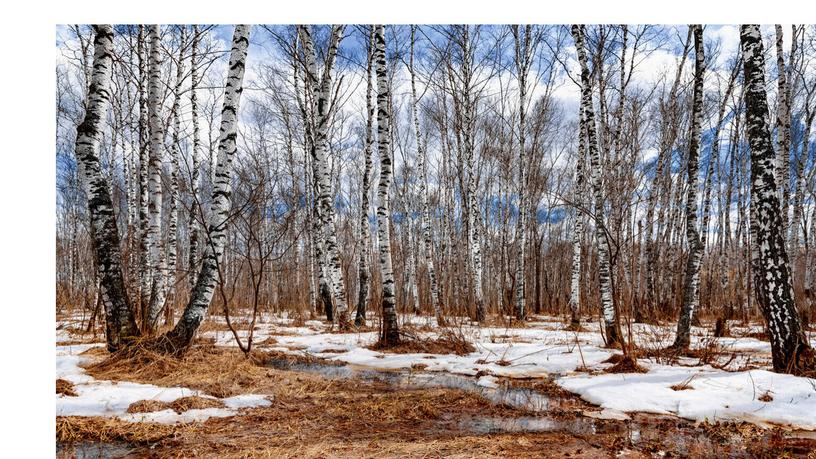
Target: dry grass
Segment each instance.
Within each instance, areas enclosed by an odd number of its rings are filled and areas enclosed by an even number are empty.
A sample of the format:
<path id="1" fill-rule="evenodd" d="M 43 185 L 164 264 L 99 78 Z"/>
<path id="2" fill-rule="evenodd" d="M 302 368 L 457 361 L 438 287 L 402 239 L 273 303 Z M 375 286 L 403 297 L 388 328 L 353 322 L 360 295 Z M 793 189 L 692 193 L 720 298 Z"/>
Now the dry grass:
<path id="1" fill-rule="evenodd" d="M 372 350 L 401 354 L 413 353 L 444 354 L 466 355 L 475 352 L 475 348 L 461 332 L 449 329 L 445 329 L 435 338 L 421 336 L 403 331 L 401 333 L 401 342 L 396 346 L 384 346 L 379 342 L 367 347 Z"/>
<path id="2" fill-rule="evenodd" d="M 646 373 L 649 371 L 647 369 L 639 365 L 636 359 L 631 356 L 622 356 L 619 361 L 612 366 L 606 369 L 605 372 L 610 373 Z"/>
<path id="3" fill-rule="evenodd" d="M 255 352 L 247 358 L 238 350 L 221 348 L 210 345 L 196 345 L 180 358 L 151 350 L 149 347 L 136 345 L 118 353 L 110 355 L 105 360 L 86 366 L 88 373 L 96 379 L 119 381 L 125 380 L 153 384 L 166 387 L 186 387 L 199 390 L 220 398 L 256 391 L 265 387 L 267 371 L 258 364 L 263 360 L 263 354 Z"/>
<path id="4" fill-rule="evenodd" d="M 85 441 L 105 442 L 107 443 L 120 441 L 137 444 L 153 443 L 173 436 L 183 432 L 190 432 L 196 429 L 195 424 L 179 425 L 169 425 L 153 423 L 127 422 L 112 418 L 93 417 L 57 416 L 56 421 L 56 442 L 71 443 Z"/>
<path id="5" fill-rule="evenodd" d="M 75 390 L 73 383 L 64 379 L 56 379 L 56 394 L 60 394 L 66 396 L 76 396 L 78 395 Z"/>
<path id="6" fill-rule="evenodd" d="M 180 414 L 191 409 L 222 408 L 225 407 L 224 403 L 217 399 L 195 396 L 190 396 L 177 399 L 172 402 L 163 402 L 155 400 L 142 400 L 135 402 L 128 407 L 127 413 L 143 413 L 161 411 L 170 409 Z"/>
<path id="7" fill-rule="evenodd" d="M 692 390 L 695 388 L 691 386 L 692 379 L 693 380 L 696 375 L 691 375 L 691 376 L 682 382 L 677 384 L 670 386 L 671 389 L 676 391 L 687 390 Z"/>

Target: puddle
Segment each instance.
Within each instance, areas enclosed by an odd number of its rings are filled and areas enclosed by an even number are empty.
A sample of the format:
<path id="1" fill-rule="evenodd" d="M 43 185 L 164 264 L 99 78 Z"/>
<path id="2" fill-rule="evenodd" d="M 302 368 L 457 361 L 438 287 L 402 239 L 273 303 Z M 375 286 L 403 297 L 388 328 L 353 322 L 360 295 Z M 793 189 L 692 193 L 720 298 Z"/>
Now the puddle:
<path id="1" fill-rule="evenodd" d="M 396 387 L 410 389 L 441 388 L 448 389 L 458 389 L 476 393 L 496 404 L 535 413 L 545 412 L 558 403 L 548 397 L 530 389 L 502 387 L 495 388 L 478 385 L 478 380 L 471 377 L 462 376 L 445 373 L 412 373 L 396 371 L 381 371 L 349 366 L 336 366 L 317 363 L 309 363 L 289 362 L 285 360 L 270 360 L 267 365 L 277 369 L 315 373 L 331 379 L 346 379 L 357 378 L 369 381 L 383 382 Z"/>
<path id="2" fill-rule="evenodd" d="M 81 442 L 77 443 L 56 443 L 56 459 L 107 459 L 136 457 L 134 448 L 130 445 L 126 443 L 106 443 Z"/>
<path id="3" fill-rule="evenodd" d="M 525 417 L 517 418 L 492 418 L 475 418 L 461 421 L 458 426 L 463 429 L 474 433 L 481 434 L 507 433 L 514 432 L 545 432 L 561 430 L 561 426 L 558 422 L 548 418 Z"/>
<path id="4" fill-rule="evenodd" d="M 478 378 L 442 373 L 384 371 L 350 365 L 335 366 L 322 363 L 306 363 L 272 359 L 267 365 L 277 369 L 314 373 L 330 379 L 348 379 L 355 378 L 384 383 L 396 388 L 414 389 L 431 388 L 458 389 L 475 393 L 494 403 L 526 411 L 530 415 L 514 418 L 488 417 L 473 417 L 465 419 L 446 418 L 461 430 L 479 434 L 562 432 L 585 438 L 612 437 L 620 446 L 642 448 L 658 456 L 677 454 L 681 457 L 722 457 L 735 458 L 752 457 L 755 453 L 746 448 L 745 439 L 737 433 L 713 437 L 703 429 L 675 417 L 643 414 L 622 415 L 622 413 L 580 412 L 574 417 L 552 417 L 545 415 L 548 410 L 566 408 L 561 399 L 546 396 L 530 389 L 514 387 L 487 387 L 480 385 Z M 806 457 L 816 440 L 816 432 L 796 431 L 786 435 L 789 452 L 794 457 Z M 804 450 L 796 445 L 797 440 L 806 444 Z M 767 431 L 764 438 L 769 439 L 772 431 Z"/>

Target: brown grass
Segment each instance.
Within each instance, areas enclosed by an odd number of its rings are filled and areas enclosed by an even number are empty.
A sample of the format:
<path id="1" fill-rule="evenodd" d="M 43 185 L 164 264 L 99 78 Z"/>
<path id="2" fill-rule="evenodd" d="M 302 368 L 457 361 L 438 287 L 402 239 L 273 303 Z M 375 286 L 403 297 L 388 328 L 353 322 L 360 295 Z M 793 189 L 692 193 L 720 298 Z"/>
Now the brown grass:
<path id="1" fill-rule="evenodd" d="M 638 364 L 636 359 L 631 356 L 625 356 L 620 359 L 620 361 L 605 370 L 605 372 L 610 373 L 645 373 L 649 371 Z"/>
<path id="2" fill-rule="evenodd" d="M 695 375 L 693 375 L 688 378 L 682 382 L 674 385 L 670 386 L 671 389 L 676 391 L 687 390 L 691 390 L 695 389 L 691 385 L 692 380 L 694 379 Z"/>
<path id="3" fill-rule="evenodd" d="M 196 345 L 180 358 L 154 351 L 147 347 L 136 345 L 86 367 L 89 374 L 97 379 L 119 381 L 125 380 L 153 384 L 166 387 L 186 387 L 203 391 L 211 395 L 221 398 L 255 391 L 264 387 L 267 371 L 258 364 L 263 360 L 263 353 L 254 352 L 250 357 L 244 357 L 242 353 L 236 349 L 221 348 L 210 345 Z"/>
<path id="4" fill-rule="evenodd" d="M 179 414 L 192 409 L 221 408 L 225 407 L 224 403 L 217 399 L 194 396 L 190 396 L 177 399 L 172 402 L 163 402 L 155 400 L 142 400 L 135 402 L 128 407 L 127 413 L 140 413 L 153 412 L 171 409 Z"/>
<path id="5" fill-rule="evenodd" d="M 422 337 L 418 335 L 402 332 L 400 344 L 393 346 L 384 346 L 379 342 L 373 343 L 368 349 L 399 354 L 416 353 L 466 355 L 476 351 L 475 347 L 460 333 L 450 330 L 444 330 L 438 337 L 434 338 L 426 337 Z"/>
<path id="6" fill-rule="evenodd" d="M 56 394 L 60 394 L 66 396 L 76 396 L 78 395 L 75 390 L 73 383 L 64 379 L 56 379 Z"/>
<path id="7" fill-rule="evenodd" d="M 156 442 L 183 432 L 191 432 L 197 427 L 193 424 L 183 425 L 170 425 L 153 423 L 131 422 L 126 422 L 115 418 L 63 416 L 57 416 L 56 421 L 56 441 L 70 443 L 84 441 L 109 442 L 125 442 L 137 444 L 142 444 Z"/>

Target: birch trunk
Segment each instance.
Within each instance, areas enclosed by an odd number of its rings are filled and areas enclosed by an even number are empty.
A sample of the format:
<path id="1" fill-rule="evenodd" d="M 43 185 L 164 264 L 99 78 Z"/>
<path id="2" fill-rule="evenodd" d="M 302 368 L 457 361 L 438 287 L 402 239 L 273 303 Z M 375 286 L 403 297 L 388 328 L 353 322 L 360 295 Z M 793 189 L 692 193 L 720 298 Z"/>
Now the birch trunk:
<path id="1" fill-rule="evenodd" d="M 584 46 L 585 26 L 572 25 L 572 32 L 581 69 L 581 104 L 582 108 L 580 122 L 587 134 L 588 149 L 590 161 L 591 176 L 594 198 L 594 217 L 596 233 L 596 242 L 598 246 L 598 262 L 600 283 L 601 303 L 602 307 L 606 342 L 607 346 L 622 344 L 612 292 L 612 273 L 610 263 L 610 248 L 604 221 L 604 197 L 601 176 L 601 163 L 596 134 L 595 119 L 592 97 L 592 82 L 587 63 L 586 51 Z"/>
<path id="2" fill-rule="evenodd" d="M 191 176 L 191 193 L 193 197 L 190 211 L 188 227 L 189 241 L 188 281 L 191 288 L 195 286 L 196 279 L 195 275 L 199 256 L 199 236 L 201 229 L 199 221 L 200 216 L 200 204 L 198 198 L 198 191 L 200 187 L 200 158 L 199 154 L 200 144 L 200 132 L 198 116 L 198 105 L 197 90 L 198 80 L 197 57 L 199 38 L 198 25 L 193 25 L 191 51 L 191 70 L 190 74 L 191 82 L 190 92 L 191 118 L 193 132 L 191 158 L 192 165 Z"/>
<path id="3" fill-rule="evenodd" d="M 790 157 L 791 135 L 791 94 L 785 68 L 783 44 L 783 33 L 782 26 L 778 24 L 775 26 L 777 63 L 778 75 L 777 118 L 776 122 L 777 128 L 777 136 L 776 183 L 779 190 L 779 202 L 781 206 L 781 213 L 783 234 L 787 234 L 789 201 L 790 197 Z"/>
<path id="4" fill-rule="evenodd" d="M 159 25 L 152 25 L 147 27 L 150 44 L 148 93 L 148 112 L 150 137 L 149 160 L 149 180 L 148 184 L 149 198 L 149 214 L 148 237 L 152 276 L 152 281 L 146 328 L 150 332 L 154 331 L 164 303 L 166 279 L 166 262 L 161 242 L 162 226 L 162 207 L 163 199 L 161 175 L 162 171 L 162 159 L 164 152 L 164 129 L 161 117 L 161 63 L 160 53 L 161 43 Z"/>
<path id="5" fill-rule="evenodd" d="M 526 317 L 525 288 L 525 256 L 527 229 L 528 199 L 527 194 L 527 180 L 526 175 L 527 161 L 525 145 L 526 133 L 527 85 L 530 63 L 532 57 L 533 47 L 531 43 L 532 26 L 528 24 L 523 27 L 523 34 L 518 26 L 512 26 L 515 46 L 515 60 L 519 89 L 519 122 L 518 129 L 519 151 L 519 212 L 517 224 L 518 250 L 516 262 L 516 294 L 515 315 L 517 320 L 522 320 Z"/>
<path id="6" fill-rule="evenodd" d="M 372 101 L 372 76 L 374 47 L 375 47 L 373 30 L 369 26 L 369 48 L 367 54 L 366 79 L 366 123 L 364 152 L 364 170 L 362 180 L 360 228 L 360 257 L 358 266 L 359 288 L 355 320 L 355 326 L 364 326 L 366 322 L 366 313 L 370 284 L 370 270 L 369 266 L 370 250 L 370 230 L 369 215 L 372 166 L 373 123 L 375 107 Z"/>
<path id="7" fill-rule="evenodd" d="M 174 96 L 174 101 L 171 111 L 171 118 L 173 122 L 172 143 L 170 151 L 171 159 L 171 182 L 168 230 L 167 255 L 166 300 L 164 306 L 168 319 L 172 319 L 172 308 L 175 297 L 175 291 L 178 251 L 178 218 L 180 194 L 178 185 L 180 146 L 180 133 L 181 129 L 179 112 L 180 108 L 180 99 L 184 77 L 184 53 L 186 49 L 186 29 L 181 27 L 179 49 L 175 85 L 173 90 Z"/>
<path id="8" fill-rule="evenodd" d="M 219 267 L 223 254 L 227 237 L 226 223 L 230 212 L 232 186 L 231 181 L 232 163 L 237 147 L 237 120 L 251 25 L 237 25 L 234 31 L 221 116 L 221 125 L 218 146 L 218 156 L 207 235 L 207 239 L 203 252 L 202 265 L 188 303 L 181 318 L 172 331 L 165 336 L 167 350 L 176 353 L 183 353 L 190 345 L 209 307 L 219 275 Z"/>
<path id="9" fill-rule="evenodd" d="M 384 25 L 375 25 L 374 30 L 374 59 L 376 66 L 377 96 L 377 129 L 378 151 L 380 158 L 380 178 L 378 188 L 377 227 L 380 265 L 382 281 L 382 307 L 383 327 L 380 341 L 385 346 L 392 346 L 401 342 L 397 323 L 395 285 L 392 264 L 390 229 L 391 223 L 389 191 L 392 180 L 392 163 L 390 147 L 390 118 L 389 105 L 390 93 L 388 83 L 384 30 Z"/>
<path id="10" fill-rule="evenodd" d="M 767 96 L 765 89 L 764 61 L 762 38 L 759 25 L 742 25 L 740 29 L 740 39 L 744 65 L 747 134 L 750 145 L 751 161 L 751 196 L 750 229 L 753 250 L 751 260 L 757 299 L 768 328 L 772 349 L 773 366 L 775 371 L 796 373 L 814 365 L 813 351 L 808 344 L 794 304 L 787 253 L 784 242 L 778 190 L 775 174 L 774 163 L 775 154 L 769 129 Z"/>
<path id="11" fill-rule="evenodd" d="M 105 118 L 110 105 L 113 44 L 113 28 L 109 25 L 94 26 L 94 61 L 87 96 L 84 121 L 77 127 L 76 158 L 81 165 L 82 179 L 87 196 L 91 224 L 90 228 L 97 266 L 101 299 L 105 309 L 107 349 L 113 353 L 137 337 L 139 333 L 127 293 L 121 265 L 120 243 L 114 209 L 108 184 L 102 174 L 99 156 L 99 145 Z"/>
<path id="12" fill-rule="evenodd" d="M 692 111 L 692 118 L 687 168 L 688 178 L 688 192 L 686 202 L 686 235 L 689 251 L 685 273 L 683 302 L 677 327 L 677 331 L 674 347 L 678 349 L 688 349 L 690 342 L 690 330 L 692 317 L 699 305 L 700 264 L 702 259 L 703 249 L 697 225 L 697 195 L 699 168 L 699 153 L 703 112 L 703 86 L 705 70 L 703 35 L 702 25 L 693 25 L 694 32 L 695 66 Z"/>
<path id="13" fill-rule="evenodd" d="M 137 45 L 138 49 L 139 71 L 138 89 L 139 95 L 139 159 L 140 163 L 139 176 L 139 213 L 140 235 L 139 239 L 140 263 L 140 290 L 139 313 L 141 324 L 145 325 L 147 321 L 151 282 L 151 268 L 148 232 L 149 222 L 149 194 L 148 190 L 149 176 L 149 140 L 147 98 L 147 58 L 146 41 L 143 24 L 139 28 Z"/>
<path id="14" fill-rule="evenodd" d="M 339 250 L 337 243 L 331 174 L 328 162 L 328 129 L 330 120 L 331 74 L 339 44 L 342 39 L 344 26 L 333 26 L 322 75 L 319 79 L 314 46 L 309 28 L 305 26 L 298 26 L 298 33 L 303 43 L 306 68 L 307 90 L 311 90 L 312 109 L 315 125 L 312 130 L 313 139 L 311 147 L 313 151 L 313 160 L 317 171 L 316 192 L 320 209 L 318 216 L 321 221 L 325 250 L 328 260 L 328 267 L 334 302 L 334 308 L 337 314 L 338 323 L 341 330 L 348 330 L 349 324 L 344 282 L 342 276 Z"/>
<path id="15" fill-rule="evenodd" d="M 580 326 L 580 282 L 582 266 L 582 246 L 584 234 L 584 218 L 583 213 L 586 208 L 584 195 L 586 187 L 585 167 L 586 145 L 586 132 L 584 123 L 580 123 L 579 132 L 578 157 L 576 162 L 575 179 L 575 186 L 573 197 L 577 207 L 574 226 L 572 244 L 572 265 L 570 289 L 570 296 L 571 328 L 577 330 Z M 581 106 L 579 118 L 583 118 L 583 108 Z"/>
<path id="16" fill-rule="evenodd" d="M 442 326 L 445 322 L 441 309 L 439 299 L 439 291 L 433 255 L 434 255 L 427 183 L 427 147 L 423 141 L 420 127 L 418 101 L 416 86 L 416 74 L 414 66 L 414 51 L 416 26 L 411 26 L 411 41 L 409 69 L 411 77 L 412 113 L 417 149 L 418 166 L 420 174 L 419 185 L 419 190 L 422 206 L 422 214 L 421 219 L 425 259 L 429 280 L 432 306 L 438 324 Z"/>

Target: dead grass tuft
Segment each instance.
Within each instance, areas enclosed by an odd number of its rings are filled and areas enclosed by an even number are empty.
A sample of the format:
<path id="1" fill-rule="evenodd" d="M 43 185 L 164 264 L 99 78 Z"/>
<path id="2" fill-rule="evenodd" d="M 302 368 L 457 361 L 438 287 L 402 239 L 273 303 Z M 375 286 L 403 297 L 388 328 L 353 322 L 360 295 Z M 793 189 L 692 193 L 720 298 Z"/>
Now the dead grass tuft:
<path id="1" fill-rule="evenodd" d="M 381 351 L 399 354 L 416 353 L 466 355 L 476 351 L 476 349 L 464 335 L 461 330 L 447 328 L 441 331 L 438 337 L 434 338 L 421 336 L 404 330 L 400 331 L 401 339 L 399 344 L 395 346 L 385 346 L 379 341 L 368 347 L 369 350 Z"/>
<path id="2" fill-rule="evenodd" d="M 761 395 L 758 399 L 760 401 L 765 402 L 769 402 L 773 401 L 773 396 L 772 396 L 770 391 L 767 391 Z"/>
<path id="3" fill-rule="evenodd" d="M 630 356 L 626 356 L 621 358 L 619 362 L 610 367 L 605 370 L 605 372 L 610 373 L 645 373 L 649 371 L 638 364 L 636 359 Z"/>
<path id="4" fill-rule="evenodd" d="M 166 387 L 186 387 L 203 391 L 214 396 L 221 398 L 254 391 L 264 386 L 266 378 L 266 370 L 259 365 L 264 359 L 263 353 L 254 352 L 248 358 L 236 349 L 221 348 L 210 345 L 194 345 L 182 358 L 154 351 L 150 347 L 137 344 L 111 355 L 100 362 L 87 366 L 88 373 L 97 379 L 119 381 L 123 380 L 153 384 Z"/>
<path id="5" fill-rule="evenodd" d="M 56 420 L 56 442 L 73 443 L 84 441 L 89 441 L 109 443 L 114 442 L 126 442 L 136 444 L 143 444 L 152 443 L 178 435 L 184 432 L 189 432 L 196 429 L 195 424 L 177 425 L 137 422 L 127 422 L 114 418 L 93 417 L 59 416 Z"/>
<path id="6" fill-rule="evenodd" d="M 616 354 L 613 354 L 608 358 L 605 360 L 601 362 L 603 363 L 609 363 L 616 364 L 620 362 L 624 359 L 624 355 L 615 353 Z"/>
<path id="7" fill-rule="evenodd" d="M 66 396 L 76 396 L 78 395 L 75 390 L 73 383 L 64 379 L 56 379 L 56 394 L 60 394 Z"/>
<path id="8" fill-rule="evenodd" d="M 140 413 L 153 412 L 171 409 L 179 414 L 192 409 L 221 408 L 225 407 L 224 403 L 217 399 L 195 396 L 190 396 L 177 399 L 172 402 L 163 402 L 155 400 L 142 400 L 135 402 L 128 407 L 127 413 Z"/>
<path id="9" fill-rule="evenodd" d="M 144 413 L 161 411 L 167 409 L 168 409 L 168 403 L 156 400 L 140 400 L 129 405 L 126 412 L 131 414 L 136 413 Z"/>
<path id="10" fill-rule="evenodd" d="M 677 384 L 670 386 L 671 389 L 675 391 L 688 390 L 692 390 L 695 388 L 691 386 L 692 379 L 693 380 L 696 375 L 691 375 L 691 376 L 682 382 Z"/>

